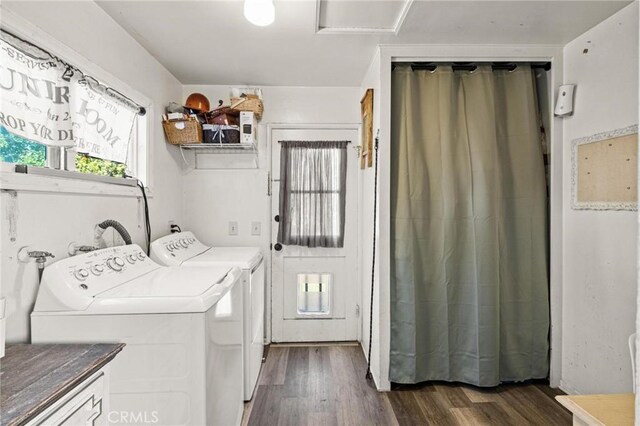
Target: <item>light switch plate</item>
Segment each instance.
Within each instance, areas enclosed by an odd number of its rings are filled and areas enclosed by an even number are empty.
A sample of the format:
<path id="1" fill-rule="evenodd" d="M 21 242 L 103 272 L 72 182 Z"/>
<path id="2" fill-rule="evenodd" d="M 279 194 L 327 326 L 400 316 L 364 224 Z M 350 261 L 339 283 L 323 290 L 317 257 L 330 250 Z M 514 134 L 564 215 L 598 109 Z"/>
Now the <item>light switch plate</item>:
<path id="1" fill-rule="evenodd" d="M 251 235 L 256 236 L 262 235 L 261 234 L 261 222 L 252 222 L 251 229 Z"/>
<path id="2" fill-rule="evenodd" d="M 234 236 L 234 235 L 238 235 L 238 223 L 235 221 L 230 221 L 229 224 L 229 235 Z"/>

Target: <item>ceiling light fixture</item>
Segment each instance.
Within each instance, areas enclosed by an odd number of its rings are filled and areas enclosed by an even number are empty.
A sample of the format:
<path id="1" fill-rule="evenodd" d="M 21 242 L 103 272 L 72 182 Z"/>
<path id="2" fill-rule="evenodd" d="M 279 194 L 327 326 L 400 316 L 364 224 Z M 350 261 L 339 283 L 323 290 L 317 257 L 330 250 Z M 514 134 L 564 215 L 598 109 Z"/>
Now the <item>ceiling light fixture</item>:
<path id="1" fill-rule="evenodd" d="M 248 21 L 257 26 L 267 26 L 273 23 L 275 19 L 275 8 L 272 0 L 244 0 L 244 16 Z"/>

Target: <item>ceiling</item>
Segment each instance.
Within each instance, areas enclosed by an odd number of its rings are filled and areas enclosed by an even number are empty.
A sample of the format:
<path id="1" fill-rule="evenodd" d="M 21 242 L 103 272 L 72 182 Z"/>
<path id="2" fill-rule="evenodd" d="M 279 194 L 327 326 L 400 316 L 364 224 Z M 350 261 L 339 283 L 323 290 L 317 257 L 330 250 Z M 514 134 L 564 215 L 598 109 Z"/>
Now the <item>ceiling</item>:
<path id="1" fill-rule="evenodd" d="M 320 0 L 319 7 L 315 0 L 275 0 L 276 22 L 268 27 L 256 27 L 243 19 L 243 1 L 190 1 L 186 0 L 160 1 L 109 1 L 97 1 L 103 9 L 184 84 L 311 86 L 359 86 L 378 44 L 436 43 L 441 44 L 565 44 L 628 4 L 629 0 L 582 1 L 568 0 L 546 1 L 535 0 L 489 1 L 372 0 L 368 1 L 338 0 Z"/>

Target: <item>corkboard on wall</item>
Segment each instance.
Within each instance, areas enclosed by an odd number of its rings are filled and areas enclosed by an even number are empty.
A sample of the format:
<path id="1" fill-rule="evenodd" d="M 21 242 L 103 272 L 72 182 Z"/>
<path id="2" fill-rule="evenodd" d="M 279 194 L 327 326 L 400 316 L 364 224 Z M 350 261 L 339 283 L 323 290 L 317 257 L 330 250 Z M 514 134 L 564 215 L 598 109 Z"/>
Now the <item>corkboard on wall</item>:
<path id="1" fill-rule="evenodd" d="M 599 134 L 573 141 L 572 164 L 573 171 L 572 178 L 572 208 L 577 209 L 610 210 L 637 210 L 638 192 L 637 184 L 638 160 L 638 143 L 637 126 L 631 126 L 626 128 Z"/>
<path id="2" fill-rule="evenodd" d="M 373 161 L 373 89 L 367 89 L 361 101 L 361 118 L 362 134 L 361 141 L 362 149 L 360 163 L 360 168 L 363 169 L 366 167 L 372 167 Z"/>

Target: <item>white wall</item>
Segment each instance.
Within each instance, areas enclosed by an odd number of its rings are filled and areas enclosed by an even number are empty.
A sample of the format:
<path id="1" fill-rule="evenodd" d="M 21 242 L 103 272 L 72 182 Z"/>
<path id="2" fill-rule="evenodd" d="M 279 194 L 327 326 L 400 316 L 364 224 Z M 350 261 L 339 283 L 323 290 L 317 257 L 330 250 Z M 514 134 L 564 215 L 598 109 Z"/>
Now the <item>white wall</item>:
<path id="1" fill-rule="evenodd" d="M 564 120 L 564 204 L 563 343 L 562 388 L 569 393 L 606 393 L 629 392 L 632 387 L 631 365 L 627 345 L 627 338 L 635 329 L 637 275 L 636 270 L 637 249 L 636 244 L 637 229 L 636 212 L 571 210 L 570 206 L 571 140 L 638 123 L 638 3 L 635 2 L 566 45 L 564 49 L 565 82 L 577 84 L 574 115 Z"/>
<path id="2" fill-rule="evenodd" d="M 18 23 L 24 33 L 43 40 L 53 38 L 52 44 L 61 43 L 85 58 L 91 64 L 98 67 L 151 100 L 155 106 L 149 117 L 152 123 L 149 143 L 150 159 L 148 164 L 153 194 L 150 204 L 153 238 L 168 233 L 168 220 L 181 220 L 181 158 L 176 148 L 166 145 L 157 113 L 171 100 L 180 100 L 182 96 L 180 83 L 145 50 L 92 1 L 72 2 L 3 2 L 1 6 L 3 25 Z M 57 259 L 66 257 L 68 243 L 74 241 L 85 244 L 92 243 L 94 224 L 108 218 L 119 220 L 127 227 L 136 243 L 143 244 L 142 211 L 139 201 L 135 196 L 71 194 L 55 192 L 7 191 L 8 186 L 3 183 L 1 197 L 0 248 L 2 296 L 8 299 L 7 339 L 11 342 L 29 341 L 29 315 L 37 290 L 37 272 L 33 263 L 27 265 L 19 264 L 16 259 L 17 250 L 24 245 L 53 252 Z"/>
<path id="3" fill-rule="evenodd" d="M 371 307 L 371 279 L 373 232 L 373 203 L 375 171 L 375 156 L 374 158 L 373 167 L 361 171 L 361 177 L 359 189 L 361 212 L 359 226 L 360 224 L 360 267 L 362 272 L 360 277 L 362 300 L 362 345 L 365 355 L 368 356 L 369 346 L 369 326 Z M 379 344 L 380 317 L 379 312 L 379 290 L 379 250 L 376 256 L 376 272 L 374 276 L 374 291 L 372 327 L 373 331 L 372 335 L 373 345 L 371 351 L 371 370 L 376 384 L 380 384 L 380 355 L 378 350 Z M 374 91 L 373 136 L 375 140 L 380 124 L 380 52 L 377 48 L 361 86 L 362 94 L 371 87 Z M 376 229 L 379 229 L 377 220 Z"/>
<path id="4" fill-rule="evenodd" d="M 182 230 L 193 230 L 204 243 L 220 246 L 260 246 L 269 260 L 269 245 L 272 241 L 270 209 L 271 198 L 267 194 L 267 182 L 270 162 L 267 128 L 268 124 L 325 124 L 356 123 L 360 121 L 359 115 L 360 87 L 323 88 L 281 87 L 262 87 L 265 111 L 258 127 L 259 169 L 223 170 L 200 169 L 192 170 L 185 165 L 182 203 L 184 207 Z M 183 99 L 193 92 L 200 92 L 207 96 L 212 105 L 217 105 L 218 98 L 228 102 L 230 91 L 229 86 L 212 86 L 186 85 L 183 92 Z M 238 221 L 238 236 L 228 236 L 228 221 Z M 251 236 L 251 223 L 255 221 L 261 223 L 261 236 Z M 270 263 L 267 273 L 267 294 L 270 294 Z M 270 301 L 268 301 L 267 318 L 270 322 Z M 190 155 L 187 159 L 193 166 L 193 159 Z"/>

